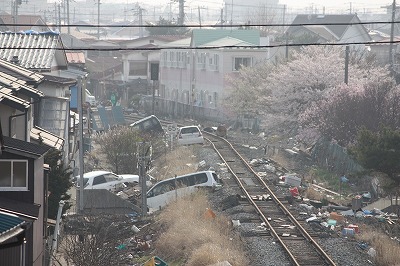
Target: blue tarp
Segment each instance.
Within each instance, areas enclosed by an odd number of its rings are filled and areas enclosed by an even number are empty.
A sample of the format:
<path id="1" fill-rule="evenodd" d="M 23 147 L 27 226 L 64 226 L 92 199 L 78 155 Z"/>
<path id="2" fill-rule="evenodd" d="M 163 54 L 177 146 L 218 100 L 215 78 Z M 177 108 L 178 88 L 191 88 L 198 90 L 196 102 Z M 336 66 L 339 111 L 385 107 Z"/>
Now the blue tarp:
<path id="1" fill-rule="evenodd" d="M 92 118 L 96 118 L 94 115 L 96 112 L 102 123 L 102 128 L 104 129 L 108 129 L 118 125 L 126 125 L 126 123 L 124 117 L 123 110 L 121 106 L 115 106 L 111 107 L 97 107 L 97 112 L 95 111 L 92 112 L 94 117 Z M 96 119 L 93 119 L 93 129 L 95 129 L 95 123 Z M 100 127 L 98 122 L 97 124 L 96 122 L 96 127 Z"/>

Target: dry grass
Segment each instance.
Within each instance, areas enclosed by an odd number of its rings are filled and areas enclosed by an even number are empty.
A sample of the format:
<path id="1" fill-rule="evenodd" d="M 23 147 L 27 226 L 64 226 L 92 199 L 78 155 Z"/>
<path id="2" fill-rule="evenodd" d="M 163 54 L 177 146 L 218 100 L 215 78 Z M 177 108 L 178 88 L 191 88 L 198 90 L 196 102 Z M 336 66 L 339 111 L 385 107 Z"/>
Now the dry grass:
<path id="1" fill-rule="evenodd" d="M 199 192 L 181 199 L 166 207 L 159 217 L 161 222 L 166 229 L 165 231 L 155 243 L 157 252 L 167 259 L 176 261 L 185 260 L 184 266 L 190 266 L 195 265 L 197 266 L 208 265 L 227 260 L 233 265 L 248 265 L 245 253 L 242 249 L 241 242 L 237 236 L 233 237 L 231 222 L 226 217 L 218 216 L 213 218 L 207 217 L 206 213 L 209 208 L 206 193 Z"/>
<path id="2" fill-rule="evenodd" d="M 158 180 L 162 180 L 168 178 L 174 177 L 176 175 L 182 175 L 194 172 L 197 170 L 197 166 L 198 160 L 194 155 L 193 149 L 196 147 L 188 146 L 177 146 L 174 150 L 167 153 L 164 158 L 161 159 L 156 162 L 157 174 L 156 176 Z"/>
<path id="3" fill-rule="evenodd" d="M 199 192 L 178 200 L 175 202 L 171 203 L 158 214 L 162 230 L 158 238 L 155 242 L 155 254 L 173 265 L 197 266 L 208 265 L 227 260 L 233 265 L 249 265 L 241 245 L 241 241 L 237 236 L 233 236 L 232 227 L 231 223 L 229 219 L 218 215 L 214 218 L 208 218 L 205 216 L 206 210 L 210 208 L 205 192 Z M 157 179 L 161 180 L 176 175 L 181 175 L 197 171 L 197 165 L 199 161 L 194 155 L 196 146 L 178 146 L 157 162 L 156 166 L 157 172 Z"/>
<path id="4" fill-rule="evenodd" d="M 373 247 L 376 251 L 375 263 L 378 265 L 387 266 L 391 266 L 400 265 L 400 258 L 399 256 L 400 252 L 400 248 L 399 244 L 390 238 L 390 237 L 383 233 L 370 228 L 366 225 L 363 225 L 360 229 L 361 233 L 356 235 L 357 239 L 364 242 L 368 243 L 370 247 Z"/>

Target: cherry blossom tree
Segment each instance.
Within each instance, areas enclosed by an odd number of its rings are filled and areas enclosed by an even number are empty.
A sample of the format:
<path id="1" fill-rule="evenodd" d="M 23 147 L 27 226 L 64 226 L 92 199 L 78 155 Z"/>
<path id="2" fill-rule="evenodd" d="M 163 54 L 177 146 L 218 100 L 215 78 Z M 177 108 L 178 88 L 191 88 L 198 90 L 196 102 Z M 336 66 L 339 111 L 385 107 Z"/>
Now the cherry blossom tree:
<path id="1" fill-rule="evenodd" d="M 306 109 L 312 102 L 316 102 L 322 99 L 332 90 L 337 86 L 345 83 L 345 53 L 343 47 L 335 46 L 306 46 L 294 52 L 291 61 L 280 65 L 269 75 L 264 86 L 267 92 L 272 91 L 273 102 L 277 103 L 274 106 L 276 111 L 290 114 L 296 117 Z M 363 84 L 367 83 L 372 79 L 380 79 L 387 76 L 388 72 L 384 69 L 379 67 L 369 68 L 361 68 L 357 63 L 349 66 L 348 84 Z M 354 60 L 354 62 L 363 62 L 360 60 Z"/>
<path id="2" fill-rule="evenodd" d="M 264 63 L 253 67 L 244 67 L 237 73 L 226 77 L 228 84 L 229 84 L 225 92 L 225 98 L 224 96 L 223 106 L 228 110 L 236 115 L 247 114 L 256 114 L 266 106 L 264 98 L 261 102 L 260 94 L 265 94 L 265 89 L 260 85 L 264 83 L 267 76 L 271 71 L 272 67 L 269 63 Z"/>
<path id="3" fill-rule="evenodd" d="M 268 123 L 274 123 L 282 128 L 287 128 L 284 132 L 292 136 L 298 134 L 299 116 L 309 108 L 308 114 L 322 108 L 321 104 L 331 100 L 334 106 L 333 100 L 341 97 L 334 92 L 338 90 L 343 93 L 345 81 L 345 48 L 341 46 L 305 46 L 293 52 L 289 60 L 276 66 L 266 63 L 262 66 L 242 69 L 237 76 L 230 80 L 230 88 L 227 89 L 228 95 L 226 99 L 227 108 L 237 113 L 244 110 L 268 116 Z M 376 86 L 371 84 L 376 84 L 380 87 L 390 86 L 393 81 L 386 68 L 376 66 L 372 63 L 373 58 L 362 47 L 350 49 L 348 72 L 348 80 L 349 88 L 354 89 L 351 99 L 347 99 L 356 112 L 358 107 L 352 101 L 361 99 L 357 95 L 366 86 Z M 319 122 L 317 118 L 321 115 L 316 113 L 314 118 L 315 122 L 310 120 L 302 125 L 305 130 L 308 122 L 315 133 L 316 127 L 311 125 Z M 338 121 L 342 117 L 337 116 L 335 123 L 341 128 L 345 128 L 344 124 L 350 121 Z M 333 129 L 327 128 L 323 133 L 333 132 Z M 341 136 L 340 139 L 349 139 L 349 136 Z M 353 129 L 347 134 L 354 134 Z M 373 89 L 366 91 L 373 93 Z M 393 103 L 391 109 L 396 107 Z M 383 109 L 376 112 L 384 112 Z M 332 133 L 331 136 L 339 136 Z"/>
<path id="4" fill-rule="evenodd" d="M 363 127 L 376 133 L 383 126 L 388 126 L 392 128 L 400 128 L 399 117 L 395 114 L 399 111 L 400 87 L 396 86 L 393 80 L 387 79 L 382 81 L 372 81 L 368 84 L 340 85 L 330 92 L 329 96 L 318 102 L 313 103 L 300 117 L 300 121 L 303 127 L 308 129 L 313 128 L 317 130 L 320 134 L 328 139 L 336 140 L 340 145 L 345 146 L 354 142 L 359 130 Z"/>

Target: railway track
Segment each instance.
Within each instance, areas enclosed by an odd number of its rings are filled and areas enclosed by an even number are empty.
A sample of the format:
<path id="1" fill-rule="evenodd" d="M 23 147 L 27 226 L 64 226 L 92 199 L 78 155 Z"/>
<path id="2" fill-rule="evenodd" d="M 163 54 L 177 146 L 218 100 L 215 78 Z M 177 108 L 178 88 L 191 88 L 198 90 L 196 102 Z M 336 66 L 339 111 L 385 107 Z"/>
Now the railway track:
<path id="1" fill-rule="evenodd" d="M 314 239 L 317 235 L 308 232 L 303 225 L 305 221 L 298 221 L 291 213 L 285 205 L 285 198 L 277 196 L 264 180 L 255 173 L 247 162 L 227 140 L 204 131 L 204 136 L 218 154 L 221 159 L 226 165 L 240 188 L 247 203 L 253 206 L 261 220 L 269 232 L 281 245 L 293 265 L 319 266 L 324 265 L 336 265 L 334 261 L 323 250 Z M 263 235 L 258 236 L 263 238 Z"/>

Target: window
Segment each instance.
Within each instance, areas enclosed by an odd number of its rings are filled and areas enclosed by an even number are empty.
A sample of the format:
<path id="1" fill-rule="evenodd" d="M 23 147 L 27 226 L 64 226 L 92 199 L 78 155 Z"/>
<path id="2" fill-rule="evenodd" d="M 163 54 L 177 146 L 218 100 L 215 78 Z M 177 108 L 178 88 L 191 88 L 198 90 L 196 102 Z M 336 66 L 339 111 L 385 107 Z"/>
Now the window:
<path id="1" fill-rule="evenodd" d="M 200 69 L 205 69 L 206 63 L 206 53 L 200 53 L 199 55 L 198 53 L 197 60 L 197 64 Z"/>
<path id="2" fill-rule="evenodd" d="M 209 59 L 209 63 L 211 71 L 212 70 L 217 71 L 219 66 L 219 56 L 218 54 L 213 54 Z"/>
<path id="3" fill-rule="evenodd" d="M 27 190 L 28 184 L 28 164 L 27 160 L 0 160 L 0 190 Z"/>
<path id="4" fill-rule="evenodd" d="M 238 71 L 242 68 L 240 67 L 248 67 L 252 66 L 252 58 L 248 57 L 236 57 L 235 59 L 234 57 L 234 62 L 233 69 L 234 71 Z"/>
<path id="5" fill-rule="evenodd" d="M 147 61 L 130 61 L 129 64 L 129 76 L 147 76 Z"/>
<path id="6" fill-rule="evenodd" d="M 104 176 L 102 174 L 101 176 L 97 176 L 93 178 L 93 184 L 91 185 L 96 185 L 104 183 L 106 183 L 106 180 Z"/>
<path id="7" fill-rule="evenodd" d="M 206 183 L 208 181 L 207 174 L 205 173 L 200 173 L 202 174 L 198 174 L 196 175 L 196 179 L 195 183 L 198 184 Z"/>
<path id="8" fill-rule="evenodd" d="M 151 197 L 159 195 L 166 193 L 175 189 L 175 181 L 173 180 L 169 180 L 162 183 L 160 183 L 153 188 L 152 191 L 148 197 Z"/>

